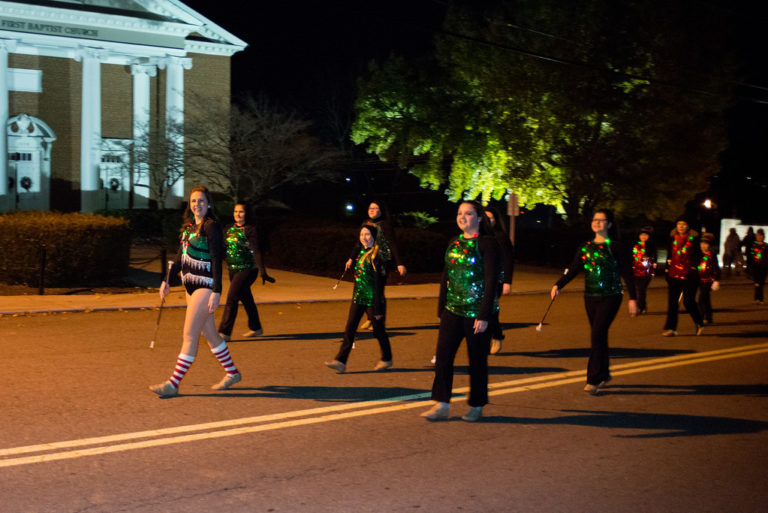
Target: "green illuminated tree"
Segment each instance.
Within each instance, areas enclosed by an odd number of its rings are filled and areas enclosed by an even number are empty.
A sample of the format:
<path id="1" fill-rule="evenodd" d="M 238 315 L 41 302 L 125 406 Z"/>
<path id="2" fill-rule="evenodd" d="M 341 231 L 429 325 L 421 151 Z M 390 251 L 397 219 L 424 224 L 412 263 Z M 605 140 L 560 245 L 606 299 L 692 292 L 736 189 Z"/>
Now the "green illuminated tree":
<path id="1" fill-rule="evenodd" d="M 372 65 L 368 76 L 361 81 L 352 138 L 386 160 L 393 160 L 419 177 L 424 186 L 444 190 L 452 200 L 480 197 L 484 201 L 502 196 L 510 189 L 521 194 L 523 203 L 544 203 L 560 206 L 572 220 L 598 205 L 610 205 L 620 211 L 642 213 L 652 217 L 676 213 L 718 168 L 717 154 L 725 144 L 721 117 L 728 95 L 722 79 L 730 72 L 715 25 L 723 14 L 705 1 L 695 2 L 696 17 L 685 2 L 660 5 L 649 0 L 618 2 L 607 0 L 560 1 L 556 0 L 487 1 L 449 10 L 432 59 L 412 63 L 395 57 L 380 65 Z"/>

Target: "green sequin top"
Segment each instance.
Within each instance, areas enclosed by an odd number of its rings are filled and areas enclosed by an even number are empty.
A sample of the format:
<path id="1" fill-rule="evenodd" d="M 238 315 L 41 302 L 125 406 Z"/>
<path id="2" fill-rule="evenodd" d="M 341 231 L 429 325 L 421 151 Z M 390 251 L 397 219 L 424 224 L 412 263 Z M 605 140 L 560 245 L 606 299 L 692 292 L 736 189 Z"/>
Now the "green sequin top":
<path id="1" fill-rule="evenodd" d="M 233 271 L 240 271 L 250 269 L 255 267 L 254 257 L 245 230 L 245 226 L 239 226 L 236 224 L 230 227 L 226 232 L 224 241 L 226 254 L 226 262 L 228 270 Z"/>
<path id="2" fill-rule="evenodd" d="M 631 299 L 636 299 L 636 293 L 632 271 L 632 265 L 628 254 L 622 253 L 620 248 L 613 241 L 607 240 L 604 242 L 589 241 L 579 248 L 570 266 L 556 284 L 561 289 L 581 271 L 585 272 L 585 296 L 600 297 L 619 295 L 623 294 L 622 277 L 627 287 Z"/>
<path id="3" fill-rule="evenodd" d="M 498 260 L 498 250 L 496 241 L 489 237 L 477 238 L 466 238 L 462 234 L 451 242 L 445 254 L 444 289 L 444 308 L 459 316 L 487 320 L 490 314 L 499 310 L 498 301 L 495 288 L 499 285 L 500 266 Z M 443 294 L 441 290 L 441 303 Z"/>
<path id="4" fill-rule="evenodd" d="M 585 273 L 585 295 L 592 296 L 606 296 L 622 294 L 622 286 L 617 263 L 611 252 L 607 243 L 597 243 L 589 241 L 581 249 L 583 266 Z"/>
<path id="5" fill-rule="evenodd" d="M 383 262 L 378 254 L 372 259 L 365 256 L 368 250 L 362 249 L 356 259 L 354 267 L 354 285 L 352 298 L 353 302 L 364 306 L 374 307 L 374 313 L 379 314 L 383 301 L 383 286 L 385 278 Z"/>

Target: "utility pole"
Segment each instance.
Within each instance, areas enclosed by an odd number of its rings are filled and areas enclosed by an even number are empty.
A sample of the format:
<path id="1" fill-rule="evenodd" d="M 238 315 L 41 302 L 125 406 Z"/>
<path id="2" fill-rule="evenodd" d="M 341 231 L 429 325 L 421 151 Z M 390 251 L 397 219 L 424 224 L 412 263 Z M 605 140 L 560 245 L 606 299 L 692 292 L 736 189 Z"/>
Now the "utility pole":
<path id="1" fill-rule="evenodd" d="M 515 242 L 515 232 L 516 218 L 519 214 L 518 194 L 510 192 L 507 207 L 507 214 L 510 218 L 509 223 L 509 235 L 510 241 L 514 248 Z"/>

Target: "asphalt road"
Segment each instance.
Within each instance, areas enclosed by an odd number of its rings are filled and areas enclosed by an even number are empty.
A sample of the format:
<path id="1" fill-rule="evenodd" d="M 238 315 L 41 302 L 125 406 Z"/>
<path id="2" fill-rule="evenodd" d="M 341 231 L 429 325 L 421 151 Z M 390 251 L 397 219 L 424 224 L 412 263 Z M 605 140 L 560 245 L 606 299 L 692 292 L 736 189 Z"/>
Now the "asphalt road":
<path id="1" fill-rule="evenodd" d="M 428 423 L 418 415 L 427 408 L 432 372 L 428 365 L 436 339 L 435 300 L 390 300 L 388 322 L 396 366 L 386 373 L 370 372 L 378 359 L 378 346 L 368 333 L 363 334 L 349 360 L 347 373 L 341 376 L 323 366 L 336 352 L 349 305 L 339 303 L 264 305 L 260 308 L 266 335 L 255 341 L 232 341 L 230 350 L 245 379 L 229 392 L 210 391 L 223 372 L 203 344 L 177 398 L 158 399 L 146 386 L 167 379 L 179 350 L 183 310 L 165 311 L 154 351 L 148 348 L 157 314 L 152 311 L 111 312 L 0 317 L 0 512 L 367 512 L 414 511 L 445 512 L 763 512 L 768 501 L 768 369 L 768 306 L 752 305 L 749 286 L 729 286 L 714 294 L 716 324 L 696 338 L 690 318 L 681 315 L 679 338 L 662 338 L 664 290 L 650 292 L 651 315 L 630 319 L 624 306 L 611 331 L 613 383 L 597 398 L 583 393 L 588 337 L 581 295 L 567 292 L 556 301 L 541 334 L 534 330 L 549 300 L 545 295 L 504 297 L 501 316 L 508 329 L 502 354 L 491 357 L 491 401 L 478 424 L 462 422 L 466 402 L 456 397 L 449 422 Z M 455 393 L 468 384 L 464 348 L 460 349 Z M 240 318 L 235 332 L 246 330 Z"/>

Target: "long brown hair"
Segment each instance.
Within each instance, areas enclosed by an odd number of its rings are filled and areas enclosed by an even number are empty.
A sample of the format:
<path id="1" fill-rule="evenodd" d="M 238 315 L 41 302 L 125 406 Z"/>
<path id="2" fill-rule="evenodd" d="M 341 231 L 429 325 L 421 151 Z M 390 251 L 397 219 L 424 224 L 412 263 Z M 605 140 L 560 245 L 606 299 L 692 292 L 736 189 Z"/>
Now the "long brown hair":
<path id="1" fill-rule="evenodd" d="M 215 213 L 210 191 L 204 186 L 199 185 L 194 187 L 190 190 L 188 198 L 191 198 L 191 195 L 196 192 L 200 192 L 204 194 L 208 203 L 209 207 L 204 216 L 203 221 L 196 228 L 196 234 L 200 235 L 207 220 L 219 221 Z M 184 215 L 184 225 L 190 224 L 195 225 L 195 220 L 194 215 L 190 208 L 190 201 L 188 200 Z M 182 231 L 185 229 L 182 226 Z"/>

